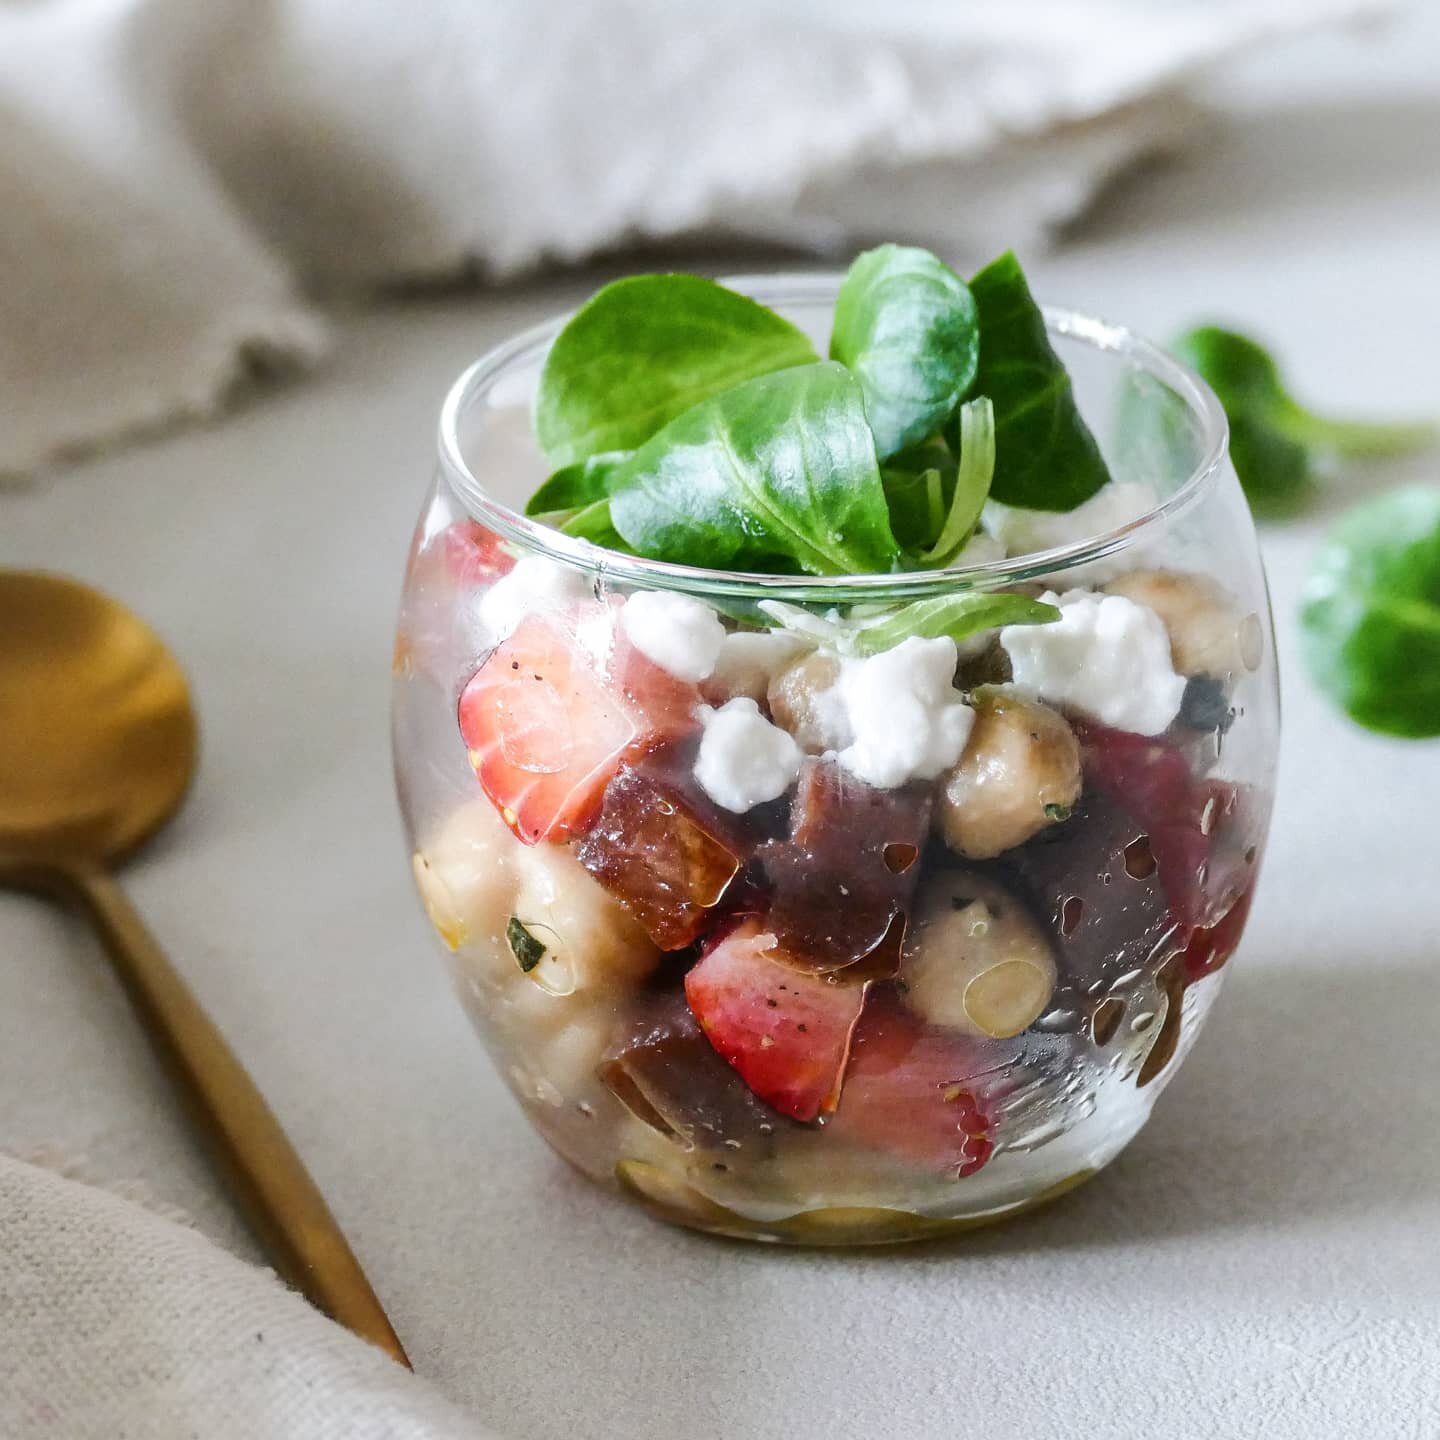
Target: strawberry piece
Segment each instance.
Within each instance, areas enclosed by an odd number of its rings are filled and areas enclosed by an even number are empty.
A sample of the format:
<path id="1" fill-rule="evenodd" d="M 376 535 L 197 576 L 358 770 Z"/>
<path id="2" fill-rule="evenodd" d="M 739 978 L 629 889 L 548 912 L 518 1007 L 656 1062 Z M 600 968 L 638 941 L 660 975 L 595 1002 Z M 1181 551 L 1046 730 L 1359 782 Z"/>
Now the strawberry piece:
<path id="1" fill-rule="evenodd" d="M 707 953 L 686 975 L 685 990 L 688 1004 L 713 1048 L 736 1070 L 754 1094 L 783 1114 L 807 1122 L 834 1108 L 839 1098 L 852 1034 L 862 1009 L 867 984 L 845 984 L 834 977 L 798 971 L 769 957 L 775 938 L 758 920 L 746 919 Z"/>
<path id="2" fill-rule="evenodd" d="M 622 766 L 605 790 L 599 819 L 575 847 L 578 859 L 645 928 L 662 950 L 681 949 L 695 942 L 712 925 L 717 906 L 730 894 L 752 842 L 744 819 L 720 812 L 689 778 L 695 747 L 685 744 Z"/>
<path id="3" fill-rule="evenodd" d="M 407 564 L 407 589 L 421 588 L 435 595 L 451 595 L 458 590 L 486 586 L 512 570 L 517 560 L 497 534 L 475 520 L 456 521 L 427 538 L 423 525 L 416 533 Z"/>
<path id="4" fill-rule="evenodd" d="M 843 1097 L 826 1129 L 836 1137 L 914 1160 L 935 1171 L 950 1172 L 960 1179 L 981 1169 L 993 1154 L 995 1125 L 986 1112 L 986 1072 L 996 1066 L 992 1047 L 958 1032 L 926 1026 L 899 1005 L 889 991 L 877 990 L 870 998 L 855 1031 Z"/>
<path id="5" fill-rule="evenodd" d="M 532 613 L 492 653 L 463 689 L 458 706 L 459 727 L 482 787 L 522 842 L 559 841 L 584 831 L 595 818 L 605 788 L 627 755 L 636 754 L 696 727 L 697 687 L 672 676 L 632 648 L 615 622 L 613 605 L 589 601 L 569 611 Z"/>
<path id="6" fill-rule="evenodd" d="M 438 550 L 445 573 L 456 588 L 470 588 L 487 585 L 509 572 L 516 565 L 516 557 L 506 549 L 499 536 L 476 521 L 468 520 L 452 524 L 435 537 L 426 548 Z"/>

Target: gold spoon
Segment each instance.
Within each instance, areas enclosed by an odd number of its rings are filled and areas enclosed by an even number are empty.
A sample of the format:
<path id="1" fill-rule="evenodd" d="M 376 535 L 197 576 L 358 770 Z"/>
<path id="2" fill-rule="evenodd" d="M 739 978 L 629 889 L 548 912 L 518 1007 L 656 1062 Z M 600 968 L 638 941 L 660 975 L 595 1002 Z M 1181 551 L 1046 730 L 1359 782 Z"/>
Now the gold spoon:
<path id="1" fill-rule="evenodd" d="M 49 893 L 76 906 L 92 921 L 160 1059 L 192 1105 L 231 1191 L 282 1276 L 334 1319 L 408 1365 L 402 1346 L 322 1196 L 255 1085 L 163 953 L 107 869 L 148 839 L 177 810 L 188 788 L 197 756 L 196 724 L 184 675 L 158 638 L 134 615 L 98 592 L 57 575 L 0 571 L 0 885 Z"/>

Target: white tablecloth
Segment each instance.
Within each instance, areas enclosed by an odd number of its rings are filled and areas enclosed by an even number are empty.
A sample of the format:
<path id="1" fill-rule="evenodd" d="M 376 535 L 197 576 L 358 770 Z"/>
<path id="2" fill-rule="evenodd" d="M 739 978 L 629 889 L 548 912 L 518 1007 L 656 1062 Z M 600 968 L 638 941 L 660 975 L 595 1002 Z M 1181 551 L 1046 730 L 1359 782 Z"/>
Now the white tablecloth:
<path id="1" fill-rule="evenodd" d="M 392 614 L 407 538 L 428 472 L 438 397 L 464 362 L 511 330 L 572 302 L 596 283 L 589 275 L 488 294 L 423 301 L 347 321 L 331 373 L 221 426 L 174 437 L 0 499 L 0 563 L 62 568 L 122 595 L 165 634 L 190 668 L 204 724 L 204 769 L 184 816 L 126 875 L 135 897 L 273 1101 L 362 1256 L 420 1371 L 504 1434 L 531 1437 L 870 1437 L 1430 1435 L 1439 1432 L 1440 1318 L 1440 893 L 1435 884 L 1440 749 L 1363 737 L 1321 703 L 1295 665 L 1295 593 L 1323 523 L 1340 505 L 1265 537 L 1283 654 L 1287 728 L 1274 844 L 1249 937 L 1209 1030 L 1142 1137 L 1109 1172 L 1047 1213 L 956 1243 L 874 1255 L 786 1253 L 710 1241 L 662 1228 L 580 1181 L 532 1137 L 465 1026 L 412 895 L 390 787 L 386 711 Z M 1035 275 L 1042 293 L 1164 335 L 1200 314 L 1236 318 L 1278 340 L 1303 395 L 1360 413 L 1436 409 L 1439 21 L 1426 19 L 1361 52 L 1327 39 L 1297 51 L 1283 87 L 1233 79 L 1227 113 L 1206 146 L 1170 172 L 1131 182 Z M 0 1149 L 52 1144 L 114 1178 L 138 1177 L 225 1243 L 247 1247 L 87 935 L 37 903 L 0 895 Z M 1440 470 L 1433 457 L 1346 482 L 1361 491 Z"/>

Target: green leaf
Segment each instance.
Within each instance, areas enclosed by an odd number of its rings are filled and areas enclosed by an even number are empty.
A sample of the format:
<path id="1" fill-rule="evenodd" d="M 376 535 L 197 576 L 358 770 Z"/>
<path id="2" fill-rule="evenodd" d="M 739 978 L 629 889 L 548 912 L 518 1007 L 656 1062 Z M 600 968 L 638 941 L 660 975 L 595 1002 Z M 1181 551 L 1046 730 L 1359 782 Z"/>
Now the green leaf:
<path id="1" fill-rule="evenodd" d="M 941 429 L 975 379 L 979 355 L 976 304 L 963 280 L 927 250 L 888 244 L 861 254 L 852 264 L 838 293 L 830 349 L 831 357 L 847 365 L 860 380 L 878 455 L 884 460 Z"/>
<path id="2" fill-rule="evenodd" d="M 1302 406 L 1286 389 L 1275 360 L 1258 342 L 1237 332 L 1206 324 L 1179 336 L 1172 349 L 1201 375 L 1216 393 L 1230 421 L 1232 461 L 1253 508 L 1260 514 L 1294 513 L 1312 497 L 1319 460 L 1328 455 L 1348 457 L 1387 457 L 1432 444 L 1438 436 L 1434 425 L 1423 423 L 1380 424 L 1322 417 Z"/>
<path id="3" fill-rule="evenodd" d="M 962 405 L 959 432 L 960 458 L 949 513 L 934 546 L 919 557 L 924 564 L 942 568 L 954 560 L 973 534 L 991 488 L 996 456 L 994 411 L 990 400 L 983 396 Z"/>
<path id="4" fill-rule="evenodd" d="M 637 276 L 607 285 L 573 316 L 552 345 L 541 375 L 535 413 L 536 434 L 551 464 L 561 468 L 606 452 L 634 450 L 694 404 L 755 376 L 816 360 L 811 342 L 794 326 L 758 302 L 698 276 L 670 274 Z"/>
<path id="5" fill-rule="evenodd" d="M 513 916 L 508 921 L 506 929 L 507 941 L 522 972 L 528 973 L 536 968 L 545 954 L 547 947 L 535 937 L 519 919 Z"/>
<path id="6" fill-rule="evenodd" d="M 602 499 L 569 514 L 556 527 L 568 535 L 587 540 L 596 545 L 623 553 L 633 553 L 630 547 L 614 527 L 609 499 Z"/>
<path id="7" fill-rule="evenodd" d="M 1316 686 L 1362 726 L 1404 739 L 1440 736 L 1440 489 L 1411 486 L 1354 509 L 1334 529 L 1319 554 L 1301 596 L 1303 656 Z"/>
<path id="8" fill-rule="evenodd" d="M 1069 511 L 1099 490 L 1110 479 L 1105 462 L 1075 403 L 1069 375 L 1050 344 L 1042 316 L 1014 254 L 1008 251 L 973 277 L 969 285 L 978 308 L 981 340 L 979 365 L 973 388 L 994 404 L 997 459 L 991 494 L 1006 504 L 1044 510 Z"/>
<path id="9" fill-rule="evenodd" d="M 539 487 L 526 504 L 525 513 L 533 517 L 557 511 L 574 511 L 608 497 L 607 481 L 609 474 L 628 458 L 628 452 L 606 452 L 558 469 Z"/>
<path id="10" fill-rule="evenodd" d="M 838 362 L 818 362 L 750 380 L 697 405 L 665 427 L 611 475 L 611 514 L 616 530 L 640 554 L 679 563 L 764 570 L 786 560 L 813 574 L 889 572 L 899 561 L 859 382 Z"/>
<path id="11" fill-rule="evenodd" d="M 915 602 L 861 628 L 851 637 L 850 646 L 858 655 L 867 656 L 889 650 L 911 636 L 926 638 L 950 637 L 958 642 L 999 626 L 1050 623 L 1060 618 L 1060 611 L 1054 606 L 1011 593 L 966 592 L 958 594 L 933 597 Z"/>
<path id="12" fill-rule="evenodd" d="M 953 493 L 957 464 L 944 440 L 937 438 L 901 452 L 881 466 L 882 483 L 889 511 L 892 530 L 901 546 L 909 550 L 926 549 L 933 545 L 943 527 Z"/>

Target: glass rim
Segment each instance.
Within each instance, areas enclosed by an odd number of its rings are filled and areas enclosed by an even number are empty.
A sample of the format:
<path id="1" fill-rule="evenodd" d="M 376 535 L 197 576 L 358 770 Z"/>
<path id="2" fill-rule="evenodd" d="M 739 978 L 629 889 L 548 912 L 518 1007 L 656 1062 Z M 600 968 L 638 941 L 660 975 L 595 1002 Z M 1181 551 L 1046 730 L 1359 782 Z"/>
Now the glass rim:
<path id="1" fill-rule="evenodd" d="M 471 519 L 485 524 L 505 538 L 561 563 L 623 582 L 710 595 L 836 603 L 877 597 L 919 597 L 954 588 L 985 589 L 1058 576 L 1135 546 L 1191 508 L 1222 472 L 1228 448 L 1228 421 L 1216 395 L 1199 375 L 1163 349 L 1122 326 L 1080 311 L 1042 304 L 1047 331 L 1129 359 L 1179 397 L 1200 420 L 1203 451 L 1200 460 L 1173 493 L 1130 522 L 1100 534 L 1022 556 L 940 569 L 822 576 L 769 574 L 692 566 L 624 554 L 563 533 L 518 512 L 489 493 L 465 458 L 459 424 L 472 403 L 510 368 L 550 344 L 573 310 L 524 329 L 483 354 L 460 374 L 446 394 L 439 420 L 439 460 L 447 483 Z M 843 277 L 839 271 L 723 276 L 719 282 L 776 307 L 832 299 Z"/>

